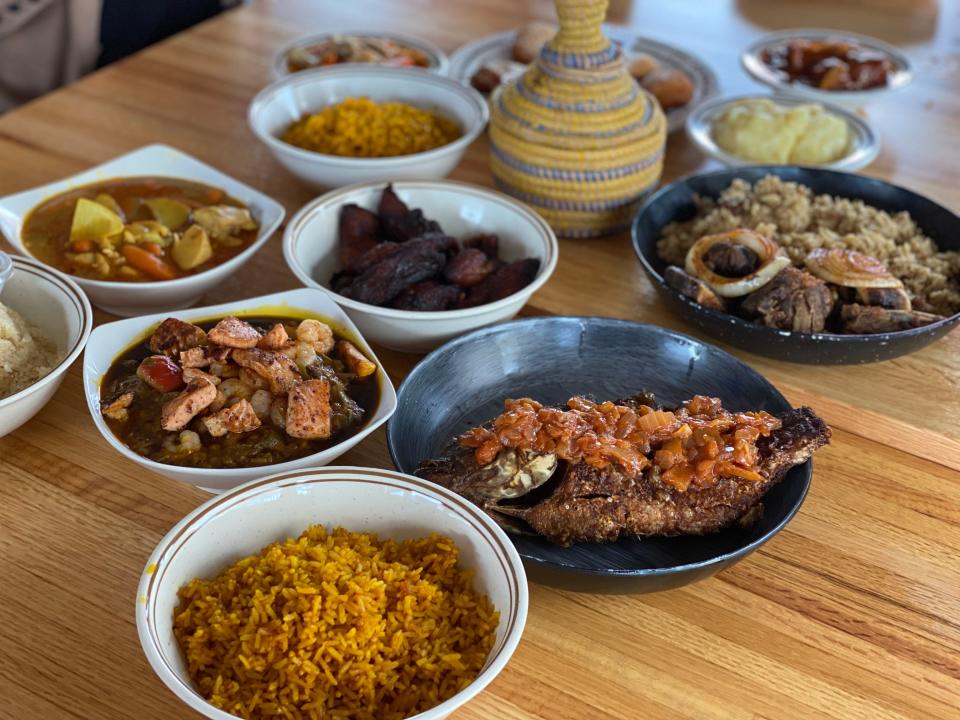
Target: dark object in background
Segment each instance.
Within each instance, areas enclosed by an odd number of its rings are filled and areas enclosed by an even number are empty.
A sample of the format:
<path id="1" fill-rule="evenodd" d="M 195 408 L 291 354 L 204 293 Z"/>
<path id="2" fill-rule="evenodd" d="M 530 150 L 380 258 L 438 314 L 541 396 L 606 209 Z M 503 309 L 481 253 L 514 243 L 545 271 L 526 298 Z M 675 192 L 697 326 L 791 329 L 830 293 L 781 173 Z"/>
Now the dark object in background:
<path id="1" fill-rule="evenodd" d="M 239 4 L 238 0 L 103 0 L 100 37 L 102 50 L 97 65 L 103 67 L 218 14 L 224 10 Z"/>

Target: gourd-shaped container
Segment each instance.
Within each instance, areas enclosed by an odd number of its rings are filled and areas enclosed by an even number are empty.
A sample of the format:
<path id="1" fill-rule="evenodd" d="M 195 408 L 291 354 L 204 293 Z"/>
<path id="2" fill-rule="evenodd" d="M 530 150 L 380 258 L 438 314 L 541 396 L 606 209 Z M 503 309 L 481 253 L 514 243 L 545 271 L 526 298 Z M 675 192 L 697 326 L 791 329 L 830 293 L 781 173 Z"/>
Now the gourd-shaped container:
<path id="1" fill-rule="evenodd" d="M 607 8 L 607 0 L 554 0 L 561 29 L 542 49 L 537 60 L 517 79 L 500 87 L 491 98 L 491 166 L 497 187 L 534 207 L 553 227 L 558 235 L 569 237 L 594 237 L 626 228 L 640 200 L 660 180 L 667 125 L 658 105 L 626 71 L 621 49 L 603 35 L 601 27 Z"/>

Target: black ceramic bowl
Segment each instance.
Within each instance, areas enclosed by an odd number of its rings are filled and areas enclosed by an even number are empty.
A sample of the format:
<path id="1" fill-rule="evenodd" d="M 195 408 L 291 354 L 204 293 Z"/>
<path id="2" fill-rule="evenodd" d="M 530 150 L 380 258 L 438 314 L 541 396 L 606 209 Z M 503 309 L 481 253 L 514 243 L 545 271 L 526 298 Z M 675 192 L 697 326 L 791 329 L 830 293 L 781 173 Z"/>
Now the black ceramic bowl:
<path id="1" fill-rule="evenodd" d="M 427 356 L 406 378 L 398 391 L 398 408 L 388 425 L 388 445 L 396 468 L 409 474 L 449 443 L 453 437 L 500 414 L 505 398 L 529 396 L 545 403 L 562 403 L 577 393 L 610 400 L 645 389 L 655 392 L 663 404 L 679 403 L 697 393 L 720 397 L 730 410 L 765 410 L 776 414 L 791 408 L 782 395 L 762 376 L 732 355 L 685 335 L 654 326 L 607 318 L 539 317 L 487 327 L 450 342 Z M 710 576 L 749 554 L 779 531 L 797 512 L 809 487 L 812 469 L 810 461 L 793 469 L 765 497 L 763 519 L 749 529 L 732 528 L 709 536 L 620 540 L 614 544 L 580 544 L 564 549 L 538 537 L 512 535 L 532 579 L 573 589 L 615 592 L 645 592 L 673 588 Z"/>
<path id="2" fill-rule="evenodd" d="M 667 285 L 661 275 L 667 264 L 657 256 L 656 244 L 663 227 L 673 221 L 689 221 L 695 214 L 694 196 L 718 197 L 737 177 L 753 183 L 770 174 L 808 186 L 816 193 L 863 200 L 867 204 L 892 213 L 907 210 L 925 234 L 932 238 L 942 250 L 960 250 L 960 218 L 951 211 L 920 195 L 880 180 L 837 171 L 791 166 L 757 166 L 731 169 L 688 177 L 665 186 L 649 198 L 640 208 L 632 226 L 633 245 L 646 273 L 668 304 L 686 320 L 713 337 L 755 353 L 787 361 L 817 364 L 853 364 L 886 360 L 918 350 L 944 336 L 960 322 L 960 313 L 923 327 L 897 332 L 868 335 L 818 334 L 789 332 L 758 325 L 738 317 L 703 307 Z"/>

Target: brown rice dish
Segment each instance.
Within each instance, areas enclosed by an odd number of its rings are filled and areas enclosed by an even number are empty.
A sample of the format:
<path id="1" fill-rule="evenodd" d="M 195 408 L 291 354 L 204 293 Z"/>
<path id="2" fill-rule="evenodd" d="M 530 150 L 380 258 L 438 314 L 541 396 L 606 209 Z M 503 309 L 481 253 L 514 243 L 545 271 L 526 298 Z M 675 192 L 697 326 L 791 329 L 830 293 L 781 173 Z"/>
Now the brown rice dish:
<path id="1" fill-rule="evenodd" d="M 8 397 L 26 388 L 46 376 L 59 362 L 63 356 L 54 343 L 44 336 L 40 330 L 28 322 L 16 311 L 0 302 L 0 399 Z"/>
<path id="2" fill-rule="evenodd" d="M 174 614 L 174 632 L 198 691 L 213 705 L 240 718 L 280 718 L 316 720 L 401 720 L 434 707 L 468 686 L 478 675 L 494 642 L 499 616 L 487 597 L 473 590 L 472 573 L 457 567 L 458 549 L 453 539 L 438 535 L 398 542 L 337 528 L 329 532 L 319 525 L 308 528 L 299 538 L 269 545 L 257 554 L 239 560 L 211 580 L 195 579 L 177 591 L 180 603 Z"/>
<path id="3" fill-rule="evenodd" d="M 747 230 L 772 241 L 784 251 L 795 268 L 805 268 L 826 281 L 834 295 L 840 289 L 840 302 L 881 306 L 895 313 L 912 312 L 911 322 L 919 322 L 917 315 L 950 316 L 960 311 L 960 251 L 939 251 L 933 240 L 924 235 L 907 212 L 888 213 L 856 200 L 814 194 L 808 187 L 770 175 L 753 185 L 737 178 L 717 199 L 698 198 L 698 211 L 692 220 L 667 224 L 657 244 L 658 255 L 668 263 L 690 271 L 689 250 L 700 241 Z M 831 279 L 837 267 L 855 277 L 850 283 Z M 878 289 L 896 291 L 902 298 L 879 297 Z M 689 278 L 680 278 L 675 287 L 689 282 Z M 846 328 L 843 332 L 872 332 Z M 856 299 L 843 293 L 857 291 Z M 854 322 L 853 327 L 865 327 L 864 322 Z M 863 299 L 867 295 L 873 296 L 876 302 Z M 835 299 L 834 313 L 840 308 Z"/>

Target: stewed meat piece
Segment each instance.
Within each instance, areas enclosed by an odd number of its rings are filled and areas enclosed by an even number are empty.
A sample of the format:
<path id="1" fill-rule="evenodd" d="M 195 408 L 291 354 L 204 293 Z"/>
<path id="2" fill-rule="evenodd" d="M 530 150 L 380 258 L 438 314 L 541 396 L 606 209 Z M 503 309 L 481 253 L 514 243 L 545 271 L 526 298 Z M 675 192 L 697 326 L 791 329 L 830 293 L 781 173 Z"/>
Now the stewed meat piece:
<path id="1" fill-rule="evenodd" d="M 161 413 L 161 426 L 164 430 L 171 431 L 182 430 L 197 415 L 211 404 L 217 397 L 217 387 L 204 379 L 198 379 L 188 384 L 184 390 L 170 401 L 163 405 Z"/>
<path id="2" fill-rule="evenodd" d="M 250 402 L 245 399 L 241 399 L 232 405 L 204 418 L 203 423 L 210 434 L 215 437 L 221 437 L 229 433 L 240 433 L 252 431 L 260 427 L 261 422 Z"/>
<path id="3" fill-rule="evenodd" d="M 157 328 L 151 336 L 148 345 L 152 352 L 176 357 L 180 352 L 195 348 L 203 344 L 206 336 L 203 330 L 197 326 L 174 318 L 167 318 Z"/>
<path id="4" fill-rule="evenodd" d="M 704 261 L 713 272 L 726 277 L 743 277 L 756 271 L 760 264 L 760 259 L 756 252 L 744 245 L 728 242 L 721 242 L 715 244 L 704 253 Z"/>
<path id="5" fill-rule="evenodd" d="M 260 333 L 250 324 L 236 317 L 228 316 L 221 320 L 208 334 L 209 341 L 219 345 L 231 348 L 252 348 L 257 345 L 261 337 Z"/>
<path id="6" fill-rule="evenodd" d="M 741 306 L 742 314 L 763 325 L 797 332 L 818 333 L 823 331 L 834 304 L 834 297 L 826 283 L 809 273 L 791 266 L 785 268 L 763 287 L 747 296 Z"/>
<path id="7" fill-rule="evenodd" d="M 703 306 L 720 311 L 725 311 L 725 302 L 706 283 L 692 276 L 677 266 L 668 266 L 664 272 L 664 280 L 669 286 Z"/>
<path id="8" fill-rule="evenodd" d="M 926 312 L 891 309 L 878 306 L 867 306 L 853 303 L 841 306 L 841 321 L 844 332 L 858 334 L 870 334 L 900 331 L 923 326 L 941 320 L 943 316 Z"/>
<path id="9" fill-rule="evenodd" d="M 256 348 L 235 350 L 232 356 L 237 364 L 267 381 L 273 394 L 282 394 L 288 391 L 302 379 L 299 369 L 294 361 L 282 353 L 269 352 Z"/>
<path id="10" fill-rule="evenodd" d="M 302 382 L 290 390 L 288 397 L 285 428 L 288 434 L 294 437 L 305 439 L 323 439 L 330 436 L 331 430 L 330 382 L 324 379 L 313 379 Z"/>

